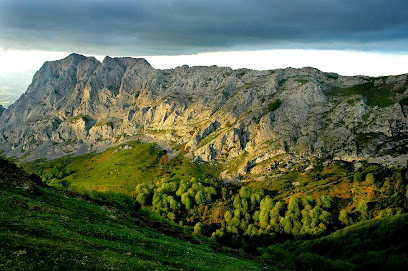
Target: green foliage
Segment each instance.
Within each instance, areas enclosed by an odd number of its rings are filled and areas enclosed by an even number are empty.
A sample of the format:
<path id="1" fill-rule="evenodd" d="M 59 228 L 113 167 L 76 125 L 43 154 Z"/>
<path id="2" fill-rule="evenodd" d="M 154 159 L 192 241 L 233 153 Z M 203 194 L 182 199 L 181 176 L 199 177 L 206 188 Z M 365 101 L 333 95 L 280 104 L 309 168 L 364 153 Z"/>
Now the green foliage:
<path id="1" fill-rule="evenodd" d="M 180 167 L 179 162 L 159 153 L 156 157 L 157 170 L 163 170 L 172 174 L 159 175 L 144 182 L 136 183 L 132 196 L 144 209 L 148 208 L 164 221 L 174 221 L 203 238 L 209 237 L 216 242 L 236 248 L 241 247 L 248 252 L 255 253 L 257 247 L 286 240 L 313 239 L 330 234 L 336 230 L 374 217 L 378 218 L 391 216 L 406 211 L 407 186 L 406 181 L 406 169 L 398 170 L 385 169 L 377 165 L 363 164 L 356 173 L 352 164 L 338 162 L 325 166 L 316 162 L 313 169 L 303 172 L 301 168 L 273 180 L 274 188 L 266 186 L 268 179 L 264 182 L 248 183 L 244 185 L 226 185 L 206 174 L 188 175 L 180 177 L 172 173 Z M 141 208 L 128 203 L 124 200 L 113 196 L 111 201 L 122 201 L 117 208 L 128 210 Z M 50 170 L 57 177 L 68 166 L 61 162 L 58 170 L 53 171 L 56 165 L 44 168 L 43 173 Z M 296 261 L 303 261 L 303 265 L 311 259 L 318 259 L 320 256 L 306 254 L 302 252 Z M 98 194 L 89 193 L 94 201 L 102 197 L 101 201 L 108 200 Z M 289 184 L 294 181 L 298 181 L 303 185 L 294 188 Z M 77 171 L 63 178 L 72 180 Z M 155 147 L 150 147 L 147 151 L 155 153 Z M 363 182 L 363 175 L 368 182 Z"/>
<path id="2" fill-rule="evenodd" d="M 109 148 L 104 152 L 96 154 L 87 154 L 76 157 L 65 157 L 51 161 L 46 161 L 40 160 L 28 163 L 24 165 L 25 169 L 31 173 L 37 173 L 48 181 L 54 178 L 65 180 L 70 189 L 77 191 L 89 190 L 108 191 L 112 191 L 130 194 L 138 184 L 146 183 L 150 183 L 157 179 L 171 176 L 171 179 L 188 180 L 193 177 L 206 178 L 214 178 L 219 175 L 219 170 L 215 164 L 203 163 L 194 163 L 181 155 L 170 160 L 166 154 L 158 145 L 150 143 L 142 143 L 139 141 L 134 141 L 115 147 Z M 56 168 L 61 175 L 57 175 L 52 172 Z M 48 174 L 53 174 L 52 177 Z"/>
<path id="3" fill-rule="evenodd" d="M 408 262 L 408 257 L 406 251 L 408 251 L 408 235 L 406 229 L 408 226 L 408 214 L 389 217 L 362 222 L 337 231 L 328 236 L 309 240 L 300 240 L 292 242 L 288 241 L 284 243 L 277 243 L 265 249 L 258 248 L 263 258 L 268 261 L 280 264 L 288 268 L 296 270 L 404 270 Z"/>
<path id="4" fill-rule="evenodd" d="M 355 172 L 354 177 L 355 178 L 353 178 L 355 182 L 361 182 L 363 180 L 363 176 L 362 176 L 361 172 Z"/>
<path id="5" fill-rule="evenodd" d="M 242 71 L 238 73 L 238 77 L 240 78 L 245 75 L 247 71 L 246 70 L 242 70 Z"/>
<path id="6" fill-rule="evenodd" d="M 368 206 L 365 200 L 361 200 L 358 204 L 356 208 L 356 209 L 360 214 L 362 219 L 367 219 L 368 215 Z"/>
<path id="7" fill-rule="evenodd" d="M 345 226 L 348 226 L 352 224 L 353 223 L 352 219 L 348 214 L 346 210 L 342 209 L 340 212 L 338 220 Z"/>
<path id="8" fill-rule="evenodd" d="M 332 73 L 326 73 L 327 78 L 332 79 L 333 79 L 337 80 L 339 76 L 338 74 Z"/>
<path id="9" fill-rule="evenodd" d="M 355 99 L 348 99 L 347 102 L 349 105 L 354 106 L 355 105 L 354 100 Z"/>
<path id="10" fill-rule="evenodd" d="M 393 86 L 386 83 L 375 84 L 375 78 L 370 78 L 367 82 L 362 84 L 344 88 L 337 87 L 333 87 L 333 88 L 329 94 L 337 96 L 343 96 L 360 95 L 364 97 L 367 103 L 367 105 L 372 106 L 384 107 L 389 106 L 395 103 L 395 93 L 393 90 Z"/>
<path id="11" fill-rule="evenodd" d="M 282 78 L 284 79 L 280 79 L 277 83 L 278 83 L 278 88 L 280 88 L 289 80 L 285 78 Z"/>
<path id="12" fill-rule="evenodd" d="M 274 110 L 278 109 L 282 102 L 280 99 L 276 99 L 275 101 L 270 103 L 267 105 L 267 109 L 266 112 L 276 111 Z"/>
<path id="13" fill-rule="evenodd" d="M 202 234 L 202 228 L 203 224 L 200 222 L 198 222 L 194 227 L 194 235 L 199 236 L 203 235 Z"/>
<path id="14" fill-rule="evenodd" d="M 406 187 L 406 194 L 405 195 L 408 200 L 408 184 Z"/>
<path id="15" fill-rule="evenodd" d="M 226 211 L 224 215 L 224 216 L 226 223 L 229 223 L 231 221 L 232 217 L 232 215 L 230 211 Z"/>
<path id="16" fill-rule="evenodd" d="M 333 203 L 333 198 L 329 196 L 321 196 L 318 200 L 317 204 L 323 208 L 327 209 L 328 210 L 332 207 Z"/>
<path id="17" fill-rule="evenodd" d="M 74 172 L 70 169 L 61 169 L 61 166 L 57 165 L 52 168 L 44 171 L 41 171 L 42 177 L 43 182 L 47 183 L 49 185 L 59 189 L 66 188 L 68 188 L 70 184 L 70 181 L 64 178 L 72 174 Z"/>
<path id="18" fill-rule="evenodd" d="M 113 207 L 107 202 L 96 202 L 82 197 L 77 194 L 60 192 L 53 190 L 41 188 L 42 194 L 37 197 L 17 189 L 6 187 L 0 182 L 0 264 L 2 270 L 161 270 L 208 270 L 212 269 L 223 270 L 239 270 L 243 268 L 250 270 L 260 270 L 269 266 L 252 261 L 214 251 L 206 245 L 200 244 L 195 244 L 162 234 L 167 232 L 192 241 L 194 240 L 186 235 L 175 228 L 169 229 L 168 223 L 164 220 L 159 220 L 146 210 L 136 216 L 130 216 L 120 208 Z M 160 225 L 155 230 L 151 229 L 154 224 Z M 212 263 L 210 268 L 207 263 Z"/>
<path id="19" fill-rule="evenodd" d="M 366 181 L 372 184 L 374 184 L 375 179 L 373 174 L 372 173 L 368 173 L 366 176 Z"/>
<path id="20" fill-rule="evenodd" d="M 245 236 L 252 236 L 251 240 L 245 240 L 249 246 L 255 245 L 259 238 L 291 238 L 314 238 L 328 234 L 334 230 L 377 215 L 379 211 L 391 205 L 404 211 L 404 200 L 405 186 L 390 183 L 402 182 L 402 175 L 398 173 L 392 173 L 370 165 L 364 165 L 356 175 L 351 167 L 344 171 L 335 166 L 329 167 L 316 167 L 303 176 L 311 176 L 315 178 L 325 178 L 334 179 L 335 174 L 340 174 L 349 184 L 349 191 L 346 195 L 354 195 L 352 199 L 345 200 L 326 195 L 321 195 L 314 198 L 310 196 L 301 197 L 297 196 L 289 196 L 288 203 L 272 198 L 270 192 L 266 193 L 263 189 L 253 189 L 247 185 L 243 186 L 225 185 L 217 181 L 193 178 L 189 181 L 180 181 L 163 179 L 147 186 L 138 186 L 135 190 L 135 198 L 139 199 L 138 193 L 146 194 L 143 199 L 153 198 L 151 202 L 146 201 L 145 206 L 151 206 L 164 216 L 171 212 L 175 214 L 176 219 L 192 230 L 198 222 L 201 222 L 206 230 L 201 232 L 203 236 L 210 236 L 218 242 L 233 246 Z M 366 184 L 360 180 L 370 174 L 378 176 L 388 175 L 393 177 L 385 178 L 387 187 L 383 186 L 375 195 L 381 196 L 381 200 L 359 196 L 366 195 Z M 394 190 L 392 197 L 389 197 L 387 202 L 382 201 L 382 192 Z M 345 202 L 349 202 L 350 208 L 343 210 Z M 351 182 L 354 177 L 356 182 Z M 169 199 L 173 201 L 171 205 Z"/>

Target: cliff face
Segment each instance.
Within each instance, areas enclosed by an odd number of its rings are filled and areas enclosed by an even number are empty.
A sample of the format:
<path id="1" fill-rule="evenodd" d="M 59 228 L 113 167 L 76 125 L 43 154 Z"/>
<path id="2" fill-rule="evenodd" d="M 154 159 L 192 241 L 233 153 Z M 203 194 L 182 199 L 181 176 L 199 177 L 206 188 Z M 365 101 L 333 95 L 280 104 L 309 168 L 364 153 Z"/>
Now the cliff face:
<path id="1" fill-rule="evenodd" d="M 238 164 L 234 169 L 235 173 L 251 172 L 257 174 L 284 164 L 287 168 L 293 163 L 301 162 L 308 163 L 315 157 L 325 160 L 338 159 L 350 161 L 367 160 L 380 163 L 406 165 L 408 158 L 407 150 L 408 138 L 408 107 L 399 101 L 408 95 L 407 75 L 376 78 L 364 77 L 346 77 L 324 72 L 311 68 L 259 71 L 243 69 L 235 70 L 224 67 L 192 67 L 184 66 L 166 70 L 156 70 L 143 59 L 106 57 L 102 63 L 94 58 L 73 54 L 64 59 L 46 63 L 35 75 L 25 94 L 0 115 L 0 145 L 7 155 L 34 159 L 40 157 L 54 158 L 71 153 L 78 154 L 108 146 L 136 135 L 147 135 L 184 149 L 192 159 L 207 161 L 219 159 Z M 276 110 L 268 111 L 268 105 L 278 99 L 283 102 Z"/>

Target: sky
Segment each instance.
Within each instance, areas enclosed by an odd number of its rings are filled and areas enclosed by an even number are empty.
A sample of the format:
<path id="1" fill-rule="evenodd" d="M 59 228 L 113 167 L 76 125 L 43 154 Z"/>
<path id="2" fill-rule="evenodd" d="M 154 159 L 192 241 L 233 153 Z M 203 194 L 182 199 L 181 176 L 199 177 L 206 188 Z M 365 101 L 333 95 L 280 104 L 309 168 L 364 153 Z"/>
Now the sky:
<path id="1" fill-rule="evenodd" d="M 0 0 L 0 105 L 2 93 L 22 93 L 30 81 L 35 70 L 39 69 L 44 61 L 60 59 L 73 52 L 93 56 L 101 60 L 105 56 L 123 56 L 144 57 L 156 68 L 170 68 L 185 64 L 230 66 L 234 68 L 273 69 L 279 68 L 312 66 L 324 71 L 348 75 L 369 75 L 374 76 L 407 73 L 408 47 L 408 1 L 404 0 L 250 0 L 189 0 L 118 0 L 114 1 L 100 0 L 72 0 L 68 1 L 48 0 Z M 20 86 L 10 86 L 10 80 L 12 76 L 20 78 Z"/>

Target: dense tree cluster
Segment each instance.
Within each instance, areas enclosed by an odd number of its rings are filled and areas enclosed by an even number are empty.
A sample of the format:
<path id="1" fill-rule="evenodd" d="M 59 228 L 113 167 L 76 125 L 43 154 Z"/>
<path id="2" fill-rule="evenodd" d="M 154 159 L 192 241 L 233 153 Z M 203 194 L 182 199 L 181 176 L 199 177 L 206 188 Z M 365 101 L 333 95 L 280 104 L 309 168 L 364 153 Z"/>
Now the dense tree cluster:
<path id="1" fill-rule="evenodd" d="M 209 236 L 221 242 L 229 241 L 238 236 L 250 238 L 267 235 L 271 237 L 278 235 L 287 235 L 298 237 L 319 236 L 333 228 L 333 212 L 334 200 L 327 195 L 316 199 L 310 197 L 301 199 L 296 197 L 290 198 L 288 202 L 274 200 L 262 189 L 251 189 L 246 186 L 224 185 L 218 181 L 202 180 L 193 178 L 189 181 L 171 181 L 164 179 L 152 184 L 139 184 L 132 195 L 142 205 L 152 207 L 162 215 L 180 224 L 192 227 L 195 235 L 199 236 L 204 235 Z"/>

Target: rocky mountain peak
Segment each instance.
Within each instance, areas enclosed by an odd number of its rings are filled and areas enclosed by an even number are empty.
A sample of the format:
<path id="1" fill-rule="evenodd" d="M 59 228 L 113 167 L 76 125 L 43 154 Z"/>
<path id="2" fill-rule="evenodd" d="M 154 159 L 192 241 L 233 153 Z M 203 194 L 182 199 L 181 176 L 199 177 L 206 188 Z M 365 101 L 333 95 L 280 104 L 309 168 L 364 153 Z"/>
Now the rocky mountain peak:
<path id="1" fill-rule="evenodd" d="M 141 134 L 157 140 L 165 141 L 184 150 L 191 159 L 207 161 L 216 160 L 241 162 L 229 170 L 238 174 L 248 172 L 256 174 L 271 170 L 287 170 L 295 163 L 309 164 L 316 159 L 358 161 L 365 160 L 384 164 L 404 166 L 407 161 L 408 127 L 405 101 L 408 94 L 408 84 L 407 75 L 374 78 L 358 76 L 353 77 L 323 72 L 311 67 L 296 69 L 292 68 L 264 71 L 212 66 L 208 67 L 191 67 L 184 65 L 174 69 L 156 70 L 143 58 L 105 58 L 102 63 L 92 57 L 72 54 L 62 60 L 46 62 L 36 74 L 26 93 L 0 117 L 0 146 L 8 155 L 33 159 L 42 157 L 53 158 L 68 154 L 78 154 L 93 150 L 100 150 L 112 144 Z"/>

